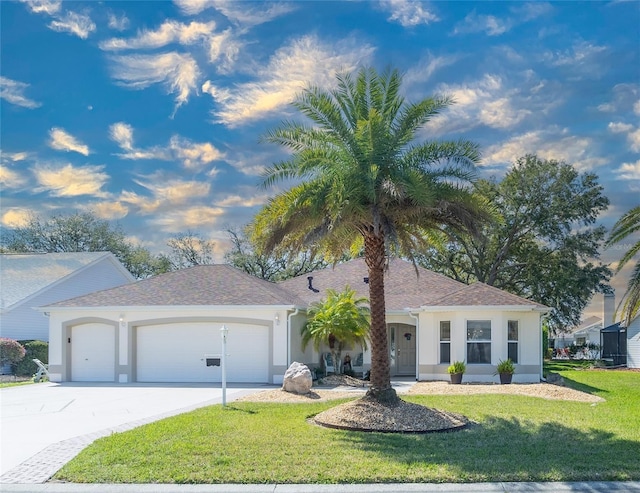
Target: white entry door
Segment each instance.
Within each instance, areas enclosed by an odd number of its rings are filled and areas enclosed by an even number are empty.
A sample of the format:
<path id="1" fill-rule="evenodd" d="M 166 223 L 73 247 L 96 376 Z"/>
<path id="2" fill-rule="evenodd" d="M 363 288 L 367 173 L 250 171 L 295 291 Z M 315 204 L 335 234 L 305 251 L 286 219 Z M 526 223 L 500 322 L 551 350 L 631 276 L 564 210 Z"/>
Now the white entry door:
<path id="1" fill-rule="evenodd" d="M 71 380 L 83 382 L 111 382 L 115 380 L 115 326 L 99 323 L 88 323 L 72 327 L 71 335 Z"/>

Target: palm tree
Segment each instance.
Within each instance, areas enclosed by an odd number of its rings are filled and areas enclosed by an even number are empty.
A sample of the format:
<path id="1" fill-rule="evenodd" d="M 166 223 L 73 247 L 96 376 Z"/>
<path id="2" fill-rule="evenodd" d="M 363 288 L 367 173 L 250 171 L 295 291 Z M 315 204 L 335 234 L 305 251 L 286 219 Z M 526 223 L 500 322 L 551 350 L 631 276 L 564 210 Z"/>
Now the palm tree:
<path id="1" fill-rule="evenodd" d="M 415 143 L 416 133 L 433 117 L 453 103 L 449 97 L 430 97 L 415 103 L 407 103 L 400 93 L 402 77 L 396 69 L 379 74 L 372 68 L 362 68 L 355 75 L 347 74 L 337 75 L 337 89 L 328 92 L 312 86 L 298 95 L 293 104 L 313 125 L 288 121 L 265 135 L 265 141 L 278 144 L 292 151 L 290 159 L 274 164 L 265 171 L 263 184 L 266 188 L 289 178 L 298 182 L 289 189 L 276 195 L 255 217 L 251 225 L 253 241 L 267 253 L 278 246 L 296 252 L 308 247 L 323 253 L 327 259 L 338 259 L 346 252 L 359 252 L 364 246 L 364 258 L 368 268 L 371 317 L 371 387 L 367 396 L 379 402 L 397 402 L 397 396 L 391 386 L 385 310 L 384 275 L 390 254 L 405 255 L 412 259 L 415 249 L 427 245 L 425 231 L 443 225 L 459 228 L 471 228 L 480 216 L 480 208 L 468 188 L 480 157 L 477 145 L 465 140 Z"/>
<path id="2" fill-rule="evenodd" d="M 301 328 L 303 351 L 312 340 L 315 348 L 318 351 L 323 343 L 329 343 L 336 373 L 340 373 L 341 352 L 345 345 L 359 344 L 365 349 L 370 326 L 370 312 L 367 298 L 356 298 L 356 291 L 347 286 L 341 293 L 328 288 L 326 299 L 311 305 L 308 311 L 309 321 Z"/>
<path id="3" fill-rule="evenodd" d="M 625 326 L 629 326 L 632 320 L 640 315 L 640 262 L 636 262 L 634 267 L 623 299 L 618 308 L 622 313 L 621 319 L 624 321 Z M 611 246 L 630 236 L 640 230 L 640 206 L 637 206 L 626 213 L 616 222 L 611 232 L 606 246 Z M 640 239 L 628 249 L 619 262 L 617 267 L 616 272 L 620 272 L 623 267 L 640 251 Z"/>

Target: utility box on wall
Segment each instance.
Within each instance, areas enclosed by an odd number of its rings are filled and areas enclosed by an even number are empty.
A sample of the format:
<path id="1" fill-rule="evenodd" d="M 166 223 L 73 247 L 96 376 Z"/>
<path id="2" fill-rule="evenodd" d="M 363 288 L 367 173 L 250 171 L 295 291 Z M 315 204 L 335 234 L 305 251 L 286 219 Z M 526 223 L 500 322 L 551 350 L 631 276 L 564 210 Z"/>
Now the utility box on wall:
<path id="1" fill-rule="evenodd" d="M 205 357 L 206 366 L 208 367 L 213 366 L 218 366 L 218 368 L 221 364 L 221 355 L 217 354 L 206 354 Z"/>

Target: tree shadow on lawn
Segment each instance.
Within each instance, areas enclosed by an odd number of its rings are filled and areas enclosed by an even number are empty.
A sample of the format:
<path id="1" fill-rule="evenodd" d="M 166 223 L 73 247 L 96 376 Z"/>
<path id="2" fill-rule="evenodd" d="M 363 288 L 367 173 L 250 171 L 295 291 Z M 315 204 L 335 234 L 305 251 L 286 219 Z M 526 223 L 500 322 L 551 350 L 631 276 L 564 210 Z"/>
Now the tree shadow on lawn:
<path id="1" fill-rule="evenodd" d="M 592 480 L 636 480 L 640 478 L 640 462 L 634 459 L 640 446 L 638 442 L 618 438 L 612 433 L 598 429 L 582 430 L 567 427 L 557 422 L 549 422 L 538 424 L 516 419 L 490 418 L 480 424 L 472 422 L 466 430 L 454 432 L 420 435 L 410 434 L 346 433 L 341 438 L 345 446 L 382 455 L 388 459 L 418 469 L 445 466 L 454 468 L 457 481 L 569 481 Z"/>
<path id="2" fill-rule="evenodd" d="M 561 376 L 565 386 L 576 390 L 594 395 L 602 394 L 602 393 L 606 394 L 610 393 L 607 390 L 582 383 L 567 377 L 566 374 L 561 374 Z"/>

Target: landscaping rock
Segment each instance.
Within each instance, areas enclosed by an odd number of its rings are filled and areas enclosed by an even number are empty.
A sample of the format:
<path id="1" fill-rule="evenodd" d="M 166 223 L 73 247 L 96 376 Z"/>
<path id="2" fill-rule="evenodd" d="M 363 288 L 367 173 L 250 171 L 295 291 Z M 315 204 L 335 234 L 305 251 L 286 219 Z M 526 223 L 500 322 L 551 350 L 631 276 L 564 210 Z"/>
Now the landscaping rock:
<path id="1" fill-rule="evenodd" d="M 313 383 L 311 371 L 306 365 L 298 362 L 293 362 L 285 373 L 283 383 L 283 390 L 298 394 L 305 394 L 310 391 Z"/>

